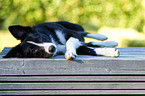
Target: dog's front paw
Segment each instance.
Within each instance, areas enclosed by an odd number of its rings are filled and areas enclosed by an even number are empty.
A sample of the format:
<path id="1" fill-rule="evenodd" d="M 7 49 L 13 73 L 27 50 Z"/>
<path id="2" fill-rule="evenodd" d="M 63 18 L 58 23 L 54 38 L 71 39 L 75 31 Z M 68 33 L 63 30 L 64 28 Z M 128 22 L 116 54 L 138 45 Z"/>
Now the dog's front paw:
<path id="1" fill-rule="evenodd" d="M 67 52 L 66 50 L 65 57 L 68 61 L 69 60 L 75 59 L 76 55 L 77 57 L 76 51 L 70 50 L 68 50 Z"/>
<path id="2" fill-rule="evenodd" d="M 119 50 L 115 48 L 97 48 L 95 49 L 96 53 L 96 54 L 109 57 L 118 57 L 120 54 Z"/>

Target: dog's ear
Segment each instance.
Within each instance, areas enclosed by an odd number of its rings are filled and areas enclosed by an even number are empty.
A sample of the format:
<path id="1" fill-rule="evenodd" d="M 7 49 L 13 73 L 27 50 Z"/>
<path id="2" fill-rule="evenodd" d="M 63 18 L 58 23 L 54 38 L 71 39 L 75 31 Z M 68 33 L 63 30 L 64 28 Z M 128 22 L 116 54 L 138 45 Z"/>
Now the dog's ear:
<path id="1" fill-rule="evenodd" d="M 20 51 L 20 45 L 16 45 L 18 46 L 12 48 L 4 57 L 3 55 L 3 58 L 7 58 L 16 57 L 21 57 L 22 55 Z"/>
<path id="2" fill-rule="evenodd" d="M 23 39 L 21 38 L 23 37 L 27 34 L 30 33 L 34 32 L 33 31 L 32 27 L 28 26 L 15 25 L 13 26 L 9 26 L 9 28 L 8 28 L 12 35 L 19 40 Z"/>

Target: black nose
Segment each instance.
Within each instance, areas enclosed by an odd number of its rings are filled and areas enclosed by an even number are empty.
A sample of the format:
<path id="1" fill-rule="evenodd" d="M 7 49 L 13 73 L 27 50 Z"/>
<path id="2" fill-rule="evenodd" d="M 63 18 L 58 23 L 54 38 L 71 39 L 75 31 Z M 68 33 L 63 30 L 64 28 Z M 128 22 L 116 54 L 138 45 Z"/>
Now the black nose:
<path id="1" fill-rule="evenodd" d="M 54 45 L 51 45 L 48 50 L 50 51 L 48 52 L 55 52 L 56 49 Z"/>

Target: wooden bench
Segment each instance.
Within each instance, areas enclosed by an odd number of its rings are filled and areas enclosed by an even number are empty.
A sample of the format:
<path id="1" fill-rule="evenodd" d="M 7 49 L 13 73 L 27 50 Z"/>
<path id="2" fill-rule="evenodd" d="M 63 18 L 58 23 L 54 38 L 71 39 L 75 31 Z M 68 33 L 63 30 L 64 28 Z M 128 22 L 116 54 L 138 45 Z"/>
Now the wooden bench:
<path id="1" fill-rule="evenodd" d="M 63 55 L 57 56 L 49 59 L 43 58 L 45 59 L 35 58 L 27 58 L 29 59 L 23 58 L 19 59 L 17 58 L 3 59 L 2 56 L 6 54 L 10 49 L 11 48 L 5 48 L 2 52 L 0 56 L 1 57 L 0 62 L 0 95 L 58 95 L 63 94 L 61 95 L 82 94 L 86 95 L 93 94 L 99 95 L 101 94 L 105 95 L 112 94 L 145 94 L 145 47 L 128 47 L 124 48 L 117 48 L 120 50 L 120 54 L 122 54 L 117 58 L 113 58 L 97 56 L 79 55 L 75 60 L 71 61 L 65 60 Z"/>

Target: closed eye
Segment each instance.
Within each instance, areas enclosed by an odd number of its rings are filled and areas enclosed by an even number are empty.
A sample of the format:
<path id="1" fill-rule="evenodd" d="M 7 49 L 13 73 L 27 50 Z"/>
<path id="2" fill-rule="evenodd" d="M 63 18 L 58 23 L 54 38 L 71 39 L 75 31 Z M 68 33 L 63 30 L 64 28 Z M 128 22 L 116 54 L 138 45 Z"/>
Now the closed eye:
<path id="1" fill-rule="evenodd" d="M 38 49 L 32 49 L 33 54 L 37 53 L 38 51 Z"/>

